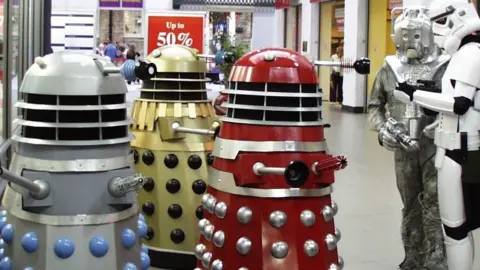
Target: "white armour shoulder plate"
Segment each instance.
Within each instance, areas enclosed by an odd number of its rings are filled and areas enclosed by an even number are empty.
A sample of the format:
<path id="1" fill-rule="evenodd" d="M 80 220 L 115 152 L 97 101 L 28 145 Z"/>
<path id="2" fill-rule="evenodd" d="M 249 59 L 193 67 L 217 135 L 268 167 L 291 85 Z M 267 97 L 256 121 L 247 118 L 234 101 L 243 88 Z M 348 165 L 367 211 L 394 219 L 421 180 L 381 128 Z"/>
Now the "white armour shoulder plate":
<path id="1" fill-rule="evenodd" d="M 450 56 L 446 55 L 442 55 L 435 60 L 429 63 L 412 65 L 401 62 L 396 56 L 390 55 L 385 58 L 385 61 L 389 67 L 390 66 L 396 77 L 398 82 L 406 82 L 410 84 L 416 84 L 417 81 L 421 79 L 424 80 L 432 80 L 439 69 L 449 61 Z"/>
<path id="2" fill-rule="evenodd" d="M 449 65 L 447 71 L 448 75 L 451 80 L 460 81 L 480 89 L 480 44 L 472 42 L 465 45 L 461 47 L 458 51 L 453 54 Z"/>

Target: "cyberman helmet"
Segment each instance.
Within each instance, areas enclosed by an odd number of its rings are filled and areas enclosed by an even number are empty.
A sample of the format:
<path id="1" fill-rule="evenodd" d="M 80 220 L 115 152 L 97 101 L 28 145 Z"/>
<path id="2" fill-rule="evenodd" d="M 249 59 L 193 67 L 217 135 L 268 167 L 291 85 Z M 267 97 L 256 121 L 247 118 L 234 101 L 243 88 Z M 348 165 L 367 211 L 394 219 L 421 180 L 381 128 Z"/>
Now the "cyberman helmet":
<path id="1" fill-rule="evenodd" d="M 471 0 L 433 0 L 429 8 L 429 13 L 432 23 L 432 27 L 435 37 L 435 42 L 439 47 L 444 49 L 447 53 L 451 54 L 458 50 L 462 40 L 466 36 L 476 31 L 480 30 L 480 20 L 475 7 Z"/>
<path id="2" fill-rule="evenodd" d="M 431 27 L 431 22 L 426 8 L 418 7 L 411 7 L 409 8 L 402 8 L 403 11 L 401 15 L 395 19 L 395 13 L 400 9 L 394 9 L 392 12 L 392 22 L 394 22 L 392 26 L 392 38 L 396 46 L 398 57 L 405 62 L 411 59 L 424 59 L 436 53 L 437 48 L 434 43 L 434 39 Z"/>

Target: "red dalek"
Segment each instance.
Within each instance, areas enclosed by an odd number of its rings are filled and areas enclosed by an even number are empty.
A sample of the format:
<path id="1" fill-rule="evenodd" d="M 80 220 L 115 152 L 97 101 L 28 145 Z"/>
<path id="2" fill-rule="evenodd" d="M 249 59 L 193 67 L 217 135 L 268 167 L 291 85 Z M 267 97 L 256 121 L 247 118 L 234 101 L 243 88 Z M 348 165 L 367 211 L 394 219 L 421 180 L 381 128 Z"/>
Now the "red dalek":
<path id="1" fill-rule="evenodd" d="M 208 193 L 202 198 L 204 217 L 198 224 L 202 237 L 194 252 L 198 260 L 197 269 L 232 270 L 338 270 L 343 268 L 343 259 L 337 254 L 337 244 L 340 239 L 340 232 L 335 228 L 333 218 L 339 209 L 331 199 L 334 171 L 346 168 L 347 162 L 343 156 L 334 157 L 328 154 L 321 111 L 322 94 L 317 85 L 317 73 L 312 62 L 295 52 L 287 49 L 264 49 L 250 52 L 238 60 L 231 71 L 228 89 L 222 92 L 229 97 L 221 106 L 227 110 L 213 151 L 215 159 L 210 172 Z M 329 61 L 317 65 L 332 65 Z"/>

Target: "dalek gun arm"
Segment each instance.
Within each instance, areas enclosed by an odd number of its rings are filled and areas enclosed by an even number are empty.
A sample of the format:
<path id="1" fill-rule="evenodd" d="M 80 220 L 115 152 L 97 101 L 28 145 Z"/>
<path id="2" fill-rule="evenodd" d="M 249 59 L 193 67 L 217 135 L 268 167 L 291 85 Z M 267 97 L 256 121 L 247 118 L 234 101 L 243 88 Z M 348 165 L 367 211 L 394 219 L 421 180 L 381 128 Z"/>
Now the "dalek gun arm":
<path id="1" fill-rule="evenodd" d="M 174 132 L 192 134 L 193 134 L 216 137 L 219 133 L 220 125 L 216 122 L 212 125 L 212 129 L 206 129 L 190 128 L 182 126 L 179 122 L 174 122 L 171 126 L 171 127 Z"/>
<path id="2" fill-rule="evenodd" d="M 385 124 L 384 128 L 385 128 L 388 133 L 392 134 L 394 138 L 398 141 L 399 144 L 405 151 L 410 152 L 417 151 L 419 150 L 419 146 L 418 141 L 412 139 L 409 135 L 409 134 L 407 130 L 403 124 L 398 122 L 394 119 L 393 118 L 389 118 Z"/>
<path id="3" fill-rule="evenodd" d="M 126 195 L 127 193 L 136 191 L 141 189 L 146 182 L 147 181 L 146 177 L 145 177 L 140 174 L 136 174 L 126 177 L 116 177 L 110 180 L 108 184 L 108 192 L 114 197 L 121 197 Z"/>
<path id="4" fill-rule="evenodd" d="M 370 60 L 367 58 L 361 58 L 359 59 L 354 61 L 346 60 L 338 61 L 340 62 L 334 61 L 314 61 L 313 64 L 317 66 L 339 67 L 345 69 L 353 69 L 358 73 L 364 75 L 366 75 L 370 73 Z"/>
<path id="5" fill-rule="evenodd" d="M 50 195 L 51 189 L 49 183 L 42 179 L 38 179 L 32 180 L 26 178 L 15 174 L 8 170 L 0 166 L 0 177 L 11 183 L 13 183 L 24 188 L 28 190 L 33 198 L 38 200 L 42 200 L 46 198 Z"/>

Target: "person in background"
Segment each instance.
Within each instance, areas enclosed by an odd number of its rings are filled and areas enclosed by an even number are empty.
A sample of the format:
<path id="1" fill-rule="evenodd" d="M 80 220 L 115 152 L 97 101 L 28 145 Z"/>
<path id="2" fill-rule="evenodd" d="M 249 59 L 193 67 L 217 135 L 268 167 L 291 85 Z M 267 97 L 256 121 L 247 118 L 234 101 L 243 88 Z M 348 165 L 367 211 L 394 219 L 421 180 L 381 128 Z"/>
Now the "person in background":
<path id="1" fill-rule="evenodd" d="M 97 49 L 97 52 L 96 53 L 101 56 L 104 56 L 104 53 L 105 47 L 103 43 L 100 43 Z"/>
<path id="2" fill-rule="evenodd" d="M 132 60 L 136 61 L 137 57 L 140 57 L 140 55 L 136 50 L 135 46 L 132 43 L 127 50 L 126 55 L 126 59 Z M 131 81 L 128 81 L 128 84 L 131 84 Z"/>
<path id="3" fill-rule="evenodd" d="M 339 67 L 333 67 L 332 70 L 332 78 L 330 96 L 330 102 L 338 102 L 341 104 L 343 101 L 343 69 Z M 339 62 L 343 61 L 343 47 L 339 45 L 336 49 L 336 54 L 335 54 L 331 57 L 331 61 L 335 62 Z"/>
<path id="4" fill-rule="evenodd" d="M 104 52 L 104 56 L 109 57 L 112 62 L 113 62 L 117 55 L 117 50 L 116 46 L 112 43 L 109 43 L 105 48 Z"/>

